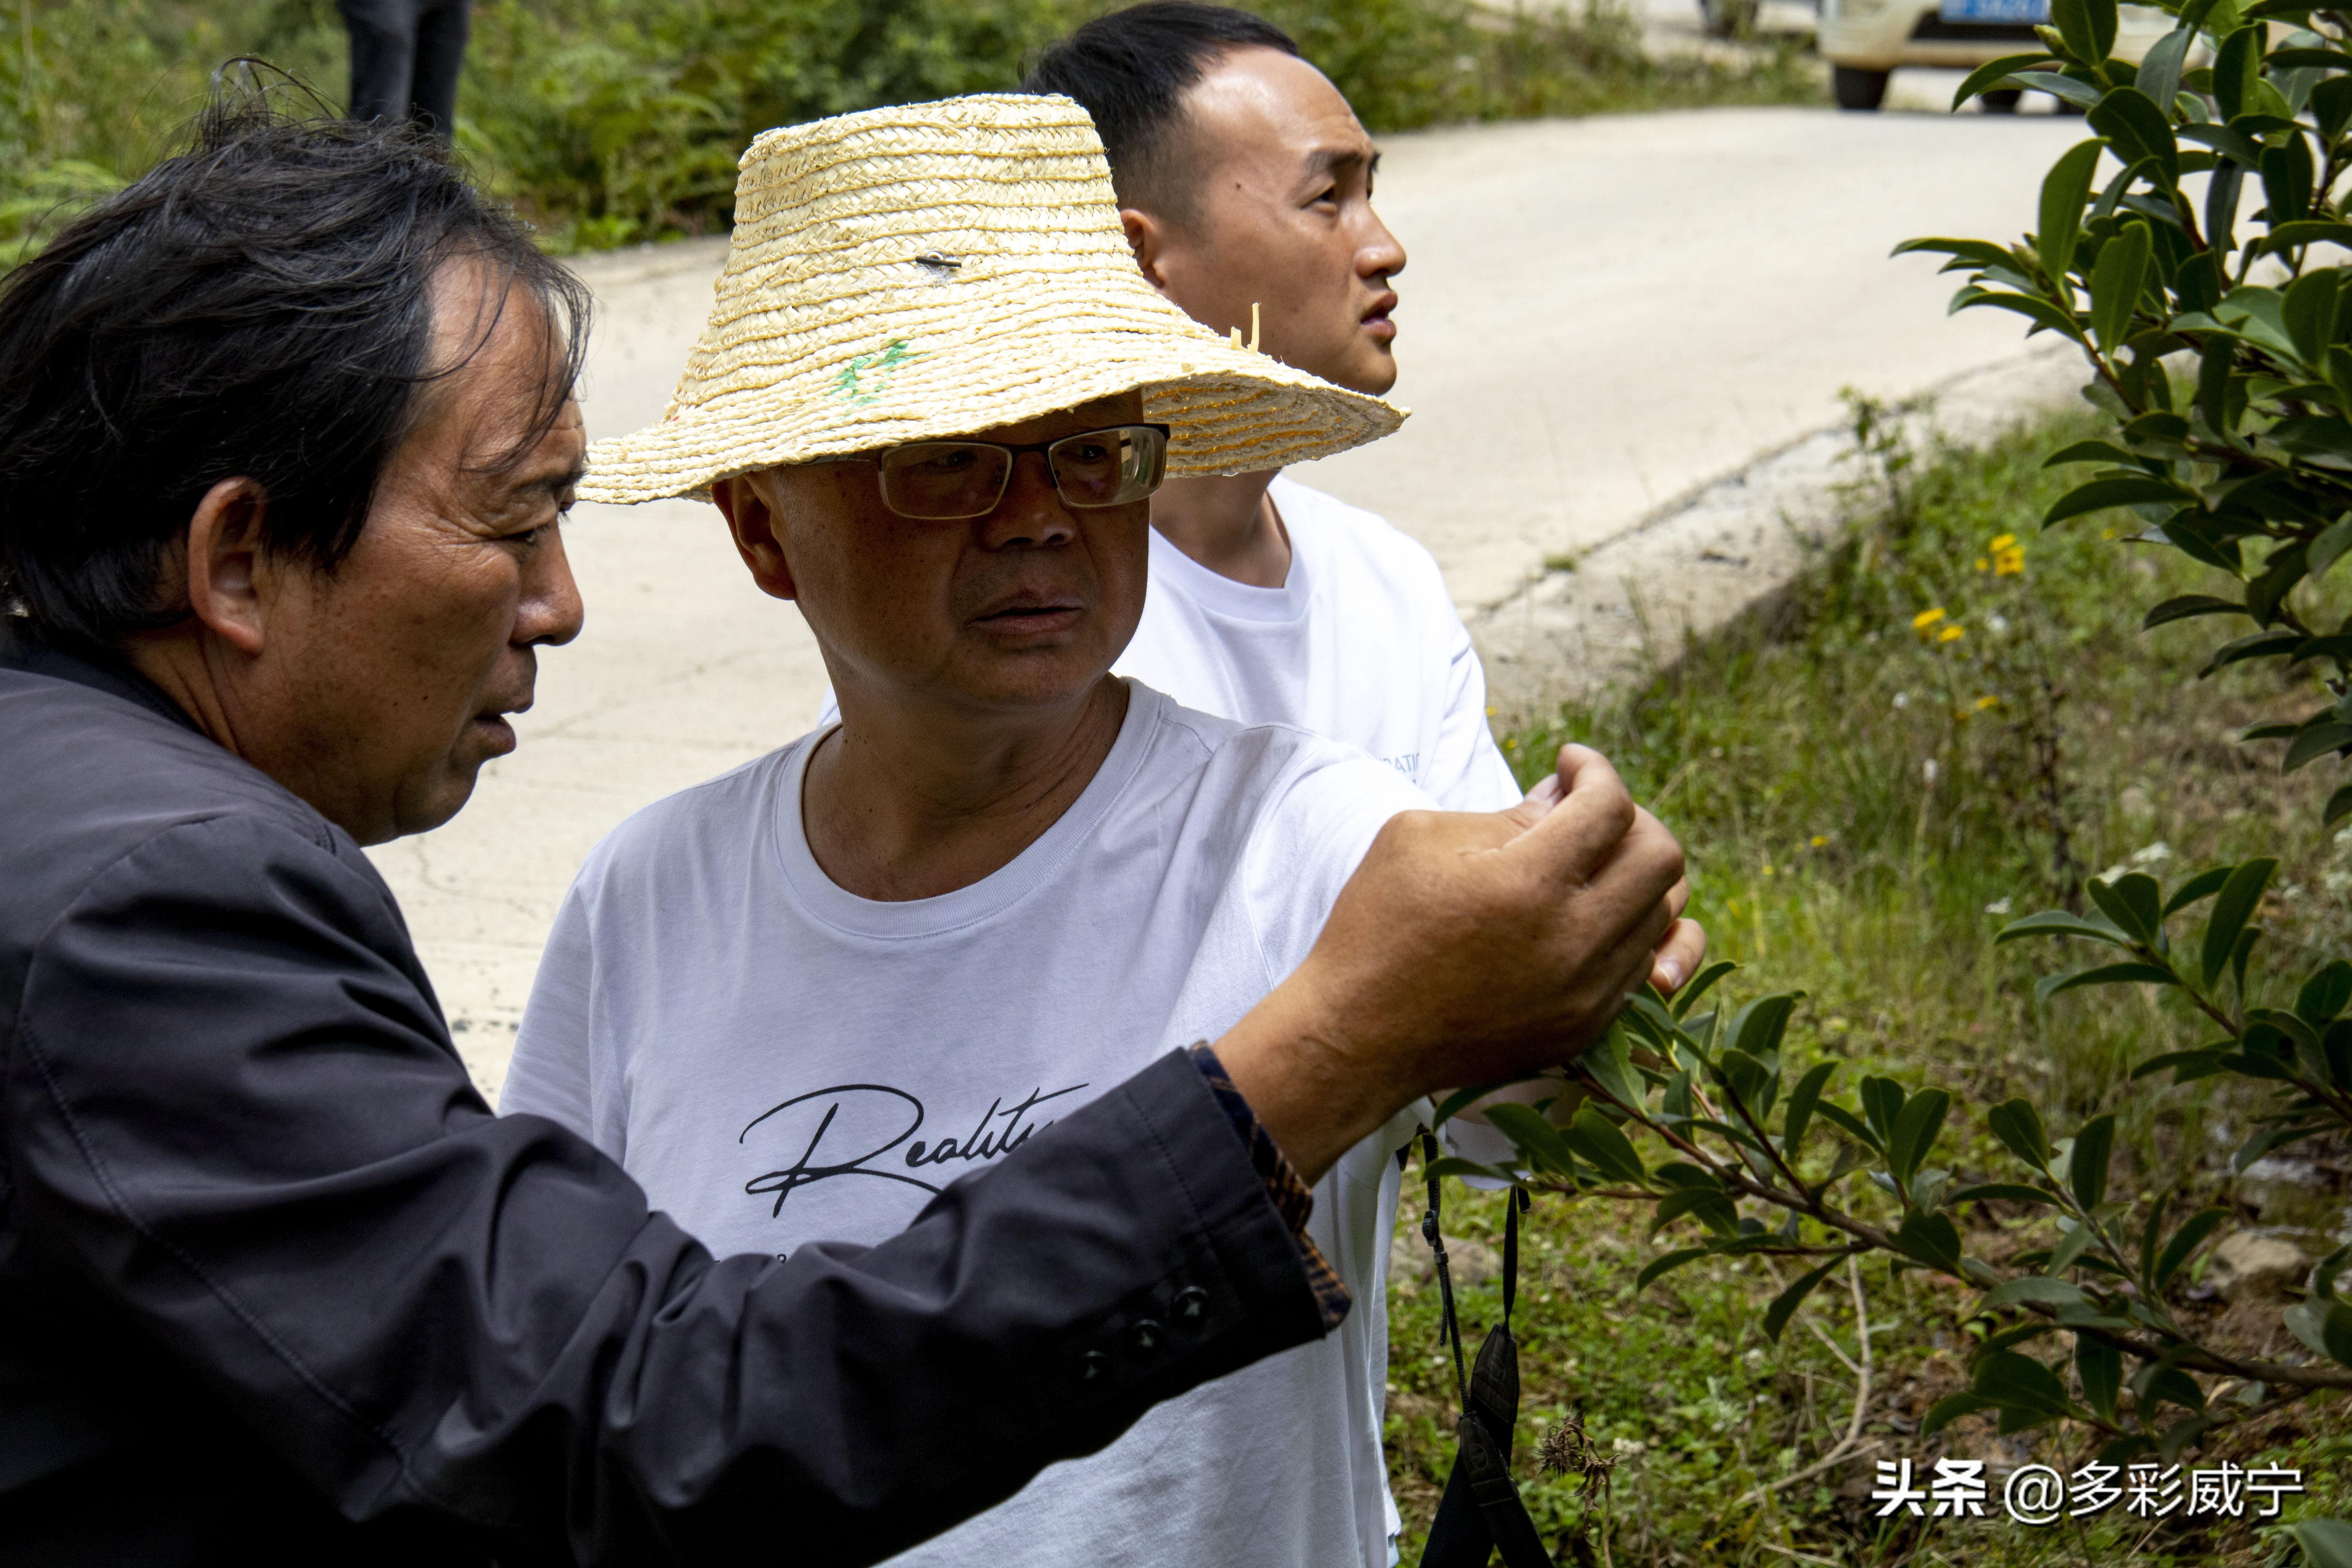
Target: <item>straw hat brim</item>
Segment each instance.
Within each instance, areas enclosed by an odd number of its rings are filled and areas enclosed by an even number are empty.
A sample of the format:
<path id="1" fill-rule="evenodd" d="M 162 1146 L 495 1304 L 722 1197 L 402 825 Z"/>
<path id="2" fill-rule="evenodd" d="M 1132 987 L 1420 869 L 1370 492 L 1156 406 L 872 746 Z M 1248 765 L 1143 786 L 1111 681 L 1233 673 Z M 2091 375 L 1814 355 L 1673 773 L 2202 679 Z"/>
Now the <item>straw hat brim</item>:
<path id="1" fill-rule="evenodd" d="M 837 421 L 827 403 L 790 384 L 758 388 L 675 413 L 659 425 L 592 446 L 582 499 L 625 504 L 681 496 L 705 500 L 718 479 L 763 469 L 869 452 L 902 443 L 981 434 L 1132 391 L 1144 392 L 1144 419 L 1170 426 L 1169 471 L 1171 477 L 1260 471 L 1330 455 L 1392 434 L 1408 412 L 1378 398 L 1346 391 L 1203 331 L 1189 342 L 1134 331 L 1047 331 L 1034 335 L 1009 333 L 990 344 L 978 385 L 948 357 L 914 359 L 892 369 L 879 394 L 853 424 Z"/>

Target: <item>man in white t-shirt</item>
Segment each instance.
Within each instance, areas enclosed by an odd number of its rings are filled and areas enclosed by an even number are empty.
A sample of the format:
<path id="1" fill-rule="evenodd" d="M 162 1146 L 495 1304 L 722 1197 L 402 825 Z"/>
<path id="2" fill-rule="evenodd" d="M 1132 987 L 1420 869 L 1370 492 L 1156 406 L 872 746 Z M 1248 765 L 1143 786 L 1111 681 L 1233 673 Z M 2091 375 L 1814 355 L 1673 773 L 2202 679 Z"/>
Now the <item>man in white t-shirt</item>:
<path id="1" fill-rule="evenodd" d="M 836 684 L 842 722 L 635 815 L 595 849 L 560 912 L 520 1034 L 503 1106 L 553 1117 L 612 1152 L 688 1230 L 724 1253 L 881 1242 L 979 1171 L 1165 1052 L 1222 1035 L 1306 957 L 1349 876 L 1391 818 L 1430 804 L 1402 773 L 1299 728 L 1217 719 L 1108 672 L 1143 610 L 1150 497 L 1167 468 L 1289 460 L 1386 433 L 1395 412 L 1217 339 L 1156 297 L 1129 262 L 1096 140 L 1081 111 L 1056 100 L 1003 96 L 879 110 L 764 135 L 744 158 L 734 240 L 709 323 L 663 425 L 594 449 L 583 495 L 617 500 L 709 492 L 761 587 L 800 606 Z M 1347 1152 L 1317 1184 L 1300 1235 L 1330 1276 L 1326 1337 L 1163 1405 L 1101 1454 L 1049 1468 L 1013 1500 L 906 1555 L 902 1563 L 1378 1567 L 1391 1530 L 1371 1364 L 1383 1351 L 1382 1269 L 1411 1109 Z M 1675 893 L 1619 946 L 1677 983 L 1698 955 Z M 1182 1296 L 1126 1324 L 1120 1354 L 1149 1362 L 1206 1308 Z M 1642 818 L 1623 853 L 1662 857 L 1663 829 Z M 1109 1352 L 1088 1352 L 1072 1375 L 1108 1372 Z"/>
<path id="2" fill-rule="evenodd" d="M 1395 382 L 1392 279 L 1406 254 L 1370 206 L 1378 152 L 1344 98 L 1273 24 L 1230 7 L 1156 0 L 1094 19 L 1044 52 L 1024 89 L 1070 96 L 1089 110 L 1105 142 L 1126 232 L 1145 278 L 1192 317 L 1221 333 L 1235 329 L 1275 359 L 1359 393 L 1385 395 Z M 1250 722 L 1291 722 L 1368 751 L 1456 810 L 1499 810 L 1520 794 L 1487 725 L 1484 670 L 1435 563 L 1424 547 L 1379 518 L 1272 470 L 1171 479 L 1153 502 L 1150 596 L 1137 635 L 1116 667 L 1194 708 Z"/>

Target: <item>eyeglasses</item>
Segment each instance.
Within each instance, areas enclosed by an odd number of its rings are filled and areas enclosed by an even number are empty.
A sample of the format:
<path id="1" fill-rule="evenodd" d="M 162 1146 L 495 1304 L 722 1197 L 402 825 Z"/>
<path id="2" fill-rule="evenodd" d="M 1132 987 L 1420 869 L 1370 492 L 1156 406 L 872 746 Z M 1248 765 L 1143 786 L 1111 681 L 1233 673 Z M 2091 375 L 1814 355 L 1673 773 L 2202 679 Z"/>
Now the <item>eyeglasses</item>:
<path id="1" fill-rule="evenodd" d="M 1165 476 L 1168 426 L 1136 424 L 1076 434 L 1047 443 L 1017 446 L 979 441 L 919 442 L 888 448 L 866 458 L 879 468 L 882 500 L 895 514 L 913 520 L 947 521 L 981 517 L 993 511 L 1005 495 L 1018 457 L 1040 452 L 1061 500 L 1076 509 L 1099 509 L 1140 501 L 1158 490 Z"/>

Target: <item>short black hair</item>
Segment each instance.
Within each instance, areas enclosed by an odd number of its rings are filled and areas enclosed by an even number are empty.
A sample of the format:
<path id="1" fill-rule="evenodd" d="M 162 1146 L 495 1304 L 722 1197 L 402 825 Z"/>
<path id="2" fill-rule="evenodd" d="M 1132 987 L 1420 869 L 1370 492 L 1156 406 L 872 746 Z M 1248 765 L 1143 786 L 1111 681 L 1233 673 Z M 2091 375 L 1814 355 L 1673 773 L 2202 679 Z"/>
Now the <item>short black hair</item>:
<path id="1" fill-rule="evenodd" d="M 1200 171 L 1182 168 L 1181 99 L 1222 53 L 1256 46 L 1299 57 L 1297 43 L 1284 30 L 1246 11 L 1188 0 L 1150 0 L 1089 21 L 1044 51 L 1022 84 L 1024 92 L 1066 95 L 1088 110 L 1104 142 L 1118 201 L 1180 225 L 1191 222 L 1196 211 Z"/>
<path id="2" fill-rule="evenodd" d="M 104 647 L 187 616 L 172 554 L 202 496 L 223 479 L 250 477 L 264 491 L 263 548 L 333 572 L 358 540 L 387 458 L 415 425 L 426 388 L 457 367 L 433 362 L 432 279 L 444 261 L 473 258 L 536 298 L 554 331 L 539 439 L 559 416 L 580 370 L 589 300 L 583 286 L 532 244 L 527 226 L 478 192 L 438 140 L 399 121 L 360 122 L 280 110 L 248 72 L 216 90 L 184 150 L 79 217 L 0 286 L 0 610 L 25 616 L 52 639 Z"/>

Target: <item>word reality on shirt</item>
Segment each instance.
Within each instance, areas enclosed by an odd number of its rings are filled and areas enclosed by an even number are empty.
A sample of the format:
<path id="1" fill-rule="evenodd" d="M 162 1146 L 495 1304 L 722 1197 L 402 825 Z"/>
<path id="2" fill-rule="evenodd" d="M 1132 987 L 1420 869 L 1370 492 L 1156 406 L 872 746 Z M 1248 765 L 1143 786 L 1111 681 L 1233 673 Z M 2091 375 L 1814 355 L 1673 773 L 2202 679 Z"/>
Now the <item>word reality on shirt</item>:
<path id="1" fill-rule="evenodd" d="M 2194 1468 L 2143 1463 L 2124 1467 L 2086 1463 L 2067 1476 L 2046 1465 L 2028 1464 L 2011 1471 L 2001 1489 L 2001 1505 L 2013 1521 L 2037 1527 L 2105 1512 L 2120 1503 L 2126 1513 L 2148 1520 L 2179 1513 L 2183 1517 L 2279 1517 L 2284 1495 L 2305 1491 L 2301 1469 L 2242 1467 L 2225 1460 L 2217 1467 Z M 1876 1461 L 1877 1485 L 1868 1495 L 1880 1519 L 1905 1512 L 1923 1518 L 1981 1518 L 1987 1515 L 1990 1486 L 1984 1460 L 1942 1458 L 1933 1462 L 1932 1472 L 1916 1479 L 1912 1459 Z"/>

